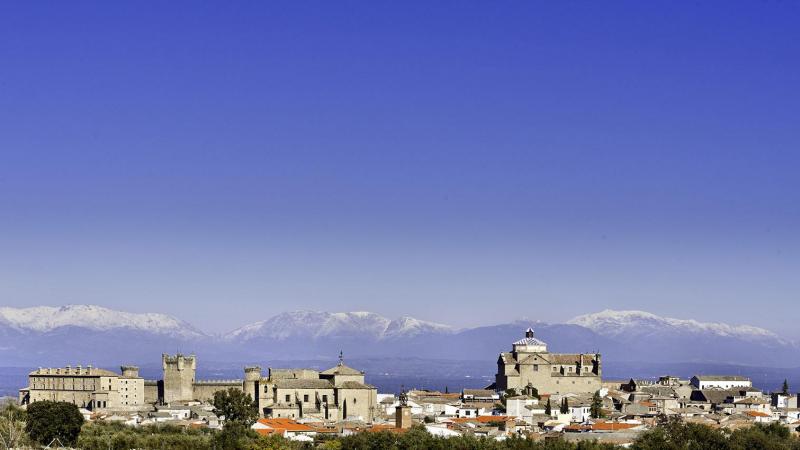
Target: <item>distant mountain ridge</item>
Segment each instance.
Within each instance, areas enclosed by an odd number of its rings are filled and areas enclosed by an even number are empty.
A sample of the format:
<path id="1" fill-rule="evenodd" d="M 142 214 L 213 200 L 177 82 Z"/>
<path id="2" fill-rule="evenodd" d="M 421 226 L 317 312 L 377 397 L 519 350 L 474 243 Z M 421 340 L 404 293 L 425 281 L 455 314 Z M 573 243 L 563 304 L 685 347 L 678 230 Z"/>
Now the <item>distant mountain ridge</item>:
<path id="1" fill-rule="evenodd" d="M 392 320 L 371 312 L 342 312 L 336 313 L 312 311 L 296 311 L 282 313 L 266 320 L 253 323 L 237 329 L 223 336 L 228 340 L 245 340 L 257 338 L 269 338 L 281 340 L 299 336 L 319 338 L 331 336 L 345 336 L 355 333 L 377 340 L 410 337 L 426 333 L 437 333 L 446 334 L 455 332 L 454 328 L 447 325 L 424 321 L 406 316 Z"/>
<path id="2" fill-rule="evenodd" d="M 500 352 L 510 350 L 510 345 L 531 323 L 527 321 L 463 329 L 407 317 L 392 319 L 370 312 L 341 312 L 295 311 L 281 313 L 221 335 L 206 333 L 177 318 L 157 313 L 129 313 L 91 305 L 69 305 L 64 307 L 0 308 L 0 360 L 5 365 L 42 365 L 76 363 L 151 363 L 158 360 L 162 352 L 195 352 L 203 359 L 221 361 L 267 361 L 271 359 L 332 359 L 340 350 L 353 357 L 406 357 L 479 361 L 491 368 Z M 578 316 L 562 324 L 533 323 L 536 334 L 555 352 L 602 352 L 606 364 L 633 362 L 656 364 L 675 362 L 727 363 L 790 368 L 800 357 L 798 345 L 762 328 L 661 317 L 645 311 L 606 311 Z"/>
<path id="3" fill-rule="evenodd" d="M 601 312 L 577 316 L 566 323 L 582 326 L 607 336 L 618 336 L 624 334 L 632 334 L 638 336 L 643 334 L 671 332 L 709 333 L 720 336 L 727 336 L 745 339 L 770 339 L 781 340 L 777 334 L 762 328 L 746 325 L 730 325 L 722 323 L 705 323 L 694 320 L 667 318 L 643 311 L 625 311 L 605 310 Z"/>
<path id="4" fill-rule="evenodd" d="M 119 311 L 95 305 L 66 305 L 59 307 L 43 306 L 24 308 L 0 307 L 0 324 L 21 332 L 33 332 L 44 333 L 51 332 L 59 328 L 70 327 L 84 328 L 97 331 L 103 331 L 121 328 L 189 338 L 198 338 L 206 335 L 189 324 L 185 322 L 164 314 L 156 313 L 134 313 Z"/>

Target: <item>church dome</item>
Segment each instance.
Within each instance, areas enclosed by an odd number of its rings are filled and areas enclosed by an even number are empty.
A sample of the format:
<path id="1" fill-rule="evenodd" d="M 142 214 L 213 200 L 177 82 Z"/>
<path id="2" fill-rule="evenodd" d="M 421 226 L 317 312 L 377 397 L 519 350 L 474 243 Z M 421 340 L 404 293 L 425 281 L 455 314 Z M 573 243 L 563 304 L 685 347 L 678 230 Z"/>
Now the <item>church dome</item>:
<path id="1" fill-rule="evenodd" d="M 546 346 L 548 345 L 544 342 L 534 337 L 533 329 L 529 327 L 526 331 L 524 338 L 517 341 L 513 342 L 514 351 L 525 352 L 547 352 Z"/>

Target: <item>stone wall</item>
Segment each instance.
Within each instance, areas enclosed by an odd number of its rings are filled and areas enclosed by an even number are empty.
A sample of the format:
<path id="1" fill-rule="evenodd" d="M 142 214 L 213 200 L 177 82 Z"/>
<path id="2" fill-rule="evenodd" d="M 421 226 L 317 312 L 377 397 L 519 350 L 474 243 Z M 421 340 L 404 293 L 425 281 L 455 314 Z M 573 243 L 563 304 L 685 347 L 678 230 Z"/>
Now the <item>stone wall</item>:
<path id="1" fill-rule="evenodd" d="M 239 390 L 243 390 L 243 380 L 214 380 L 210 381 L 200 381 L 193 384 L 193 399 L 198 401 L 207 402 L 213 401 L 214 393 L 219 391 L 223 391 L 232 388 Z"/>

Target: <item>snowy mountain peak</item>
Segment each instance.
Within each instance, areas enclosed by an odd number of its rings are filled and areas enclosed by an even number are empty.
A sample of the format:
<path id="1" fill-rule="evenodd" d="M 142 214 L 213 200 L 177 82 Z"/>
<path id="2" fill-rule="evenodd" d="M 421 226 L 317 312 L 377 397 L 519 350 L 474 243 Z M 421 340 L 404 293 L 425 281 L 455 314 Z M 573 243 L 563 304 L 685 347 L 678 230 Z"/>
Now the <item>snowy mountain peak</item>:
<path id="1" fill-rule="evenodd" d="M 617 336 L 622 334 L 639 335 L 669 332 L 678 333 L 702 333 L 711 334 L 722 337 L 733 337 L 750 340 L 757 339 L 779 339 L 776 334 L 762 328 L 745 325 L 732 325 L 721 323 L 701 322 L 691 319 L 679 319 L 663 317 L 648 312 L 633 310 L 618 311 L 609 309 L 596 313 L 577 316 L 566 323 L 570 324 L 579 325 L 605 336 Z"/>
<path id="2" fill-rule="evenodd" d="M 386 338 L 409 337 L 428 332 L 446 333 L 454 330 L 448 326 L 407 317 L 391 320 L 375 313 L 362 311 L 349 312 L 293 311 L 279 314 L 265 320 L 246 325 L 227 334 L 225 339 L 246 340 L 256 338 L 268 338 L 281 340 L 296 337 L 326 338 L 339 337 L 362 337 L 378 340 Z"/>
<path id="3" fill-rule="evenodd" d="M 450 326 L 421 320 L 411 317 L 405 316 L 394 320 L 389 323 L 384 333 L 384 338 L 414 337 L 426 333 L 436 333 L 445 334 L 454 333 L 456 330 Z"/>
<path id="4" fill-rule="evenodd" d="M 184 338 L 193 338 L 203 336 L 201 332 L 185 322 L 163 314 L 153 313 L 133 313 L 118 311 L 95 305 L 67 305 L 59 307 L 43 306 L 24 308 L 0 307 L 0 323 L 19 331 L 48 332 L 64 327 L 76 327 L 98 331 L 107 331 L 115 329 L 128 329 Z"/>

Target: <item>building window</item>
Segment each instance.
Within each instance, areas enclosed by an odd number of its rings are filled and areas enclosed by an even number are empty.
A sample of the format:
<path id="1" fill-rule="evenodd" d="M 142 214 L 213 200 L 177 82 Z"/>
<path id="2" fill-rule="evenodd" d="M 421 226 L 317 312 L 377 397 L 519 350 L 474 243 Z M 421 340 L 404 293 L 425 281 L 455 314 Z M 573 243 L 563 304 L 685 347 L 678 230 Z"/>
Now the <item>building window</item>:
<path id="1" fill-rule="evenodd" d="M 327 395 L 323 395 L 322 397 L 322 401 L 326 403 L 327 403 L 328 399 L 328 396 Z"/>
<path id="2" fill-rule="evenodd" d="M 264 388 L 264 393 L 267 394 L 268 392 L 268 386 L 265 385 Z"/>
<path id="3" fill-rule="evenodd" d="M 539 368 L 539 366 L 537 365 L 533 365 L 533 370 L 534 372 L 538 372 Z"/>
<path id="4" fill-rule="evenodd" d="M 310 401 L 309 400 L 309 395 L 307 394 L 306 393 L 303 397 L 303 401 L 306 402 Z"/>
<path id="5" fill-rule="evenodd" d="M 290 403 L 291 401 L 291 396 L 287 394 L 286 396 L 285 394 L 285 399 L 286 403 Z"/>

